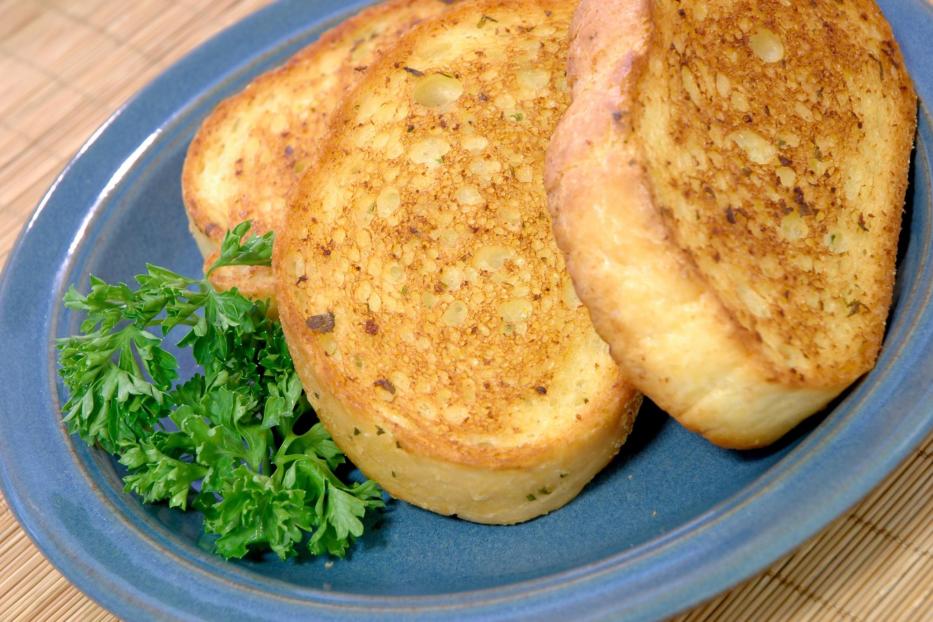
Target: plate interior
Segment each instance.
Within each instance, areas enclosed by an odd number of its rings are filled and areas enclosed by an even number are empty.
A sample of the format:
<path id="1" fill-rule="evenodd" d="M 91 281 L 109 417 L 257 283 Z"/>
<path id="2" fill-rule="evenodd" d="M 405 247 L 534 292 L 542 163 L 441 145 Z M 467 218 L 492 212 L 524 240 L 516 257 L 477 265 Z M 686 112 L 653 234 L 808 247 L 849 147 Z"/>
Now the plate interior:
<path id="1" fill-rule="evenodd" d="M 325 559 L 298 559 L 281 562 L 271 555 L 234 563 L 260 581 L 280 581 L 298 588 L 321 589 L 345 594 L 427 596 L 471 591 L 532 580 L 583 567 L 647 544 L 695 519 L 745 489 L 795 449 L 810 430 L 833 415 L 833 409 L 808 421 L 775 448 L 747 453 L 718 449 L 685 430 L 649 403 L 640 414 L 633 434 L 617 459 L 568 506 L 548 516 L 513 527 L 482 526 L 435 515 L 393 500 L 379 523 L 355 546 L 348 560 L 327 564 Z M 261 63 L 244 66 L 163 126 L 95 208 L 94 221 L 76 242 L 62 282 L 86 289 L 90 273 L 110 281 L 129 280 L 151 262 L 191 275 L 200 273 L 200 256 L 188 232 L 178 183 L 185 151 L 198 123 L 219 99 L 241 87 L 253 75 L 276 64 L 288 50 L 284 48 Z M 204 551 L 209 545 L 200 535 L 200 515 L 145 505 L 121 491 L 120 466 L 100 452 L 90 450 L 72 439 L 77 460 L 125 521 L 207 564 L 222 564 Z M 59 307 L 53 322 L 60 337 L 75 332 L 79 318 Z M 183 360 L 182 378 L 191 373 L 190 360 Z M 905 233 L 902 244 L 902 258 L 908 249 L 910 237 Z M 906 224 L 911 219 L 909 200 Z"/>

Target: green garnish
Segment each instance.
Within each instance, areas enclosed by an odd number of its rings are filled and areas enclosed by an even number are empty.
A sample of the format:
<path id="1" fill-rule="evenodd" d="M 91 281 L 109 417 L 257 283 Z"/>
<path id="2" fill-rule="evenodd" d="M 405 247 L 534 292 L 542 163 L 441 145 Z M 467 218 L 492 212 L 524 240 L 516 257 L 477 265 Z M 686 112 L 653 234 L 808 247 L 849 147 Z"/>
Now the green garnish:
<path id="1" fill-rule="evenodd" d="M 305 538 L 309 554 L 344 556 L 353 540 L 364 532 L 363 516 L 383 506 L 381 491 L 374 482 L 348 483 L 334 473 L 346 460 L 322 424 L 305 422 L 313 413 L 296 374 L 280 325 L 267 317 L 267 303 L 250 301 L 235 290 L 217 293 L 206 279 L 192 279 L 150 264 L 145 275 L 136 276 L 137 289 L 91 277 L 91 291 L 83 296 L 72 287 L 65 296 L 66 307 L 87 313 L 79 335 L 59 340 L 60 374 L 71 397 L 63 408 L 68 431 L 118 457 L 128 471 L 124 486 L 150 503 L 161 502 L 186 511 L 190 506 L 204 513 L 204 532 L 216 536 L 215 551 L 226 558 L 240 558 L 252 551 L 270 549 L 283 559 L 294 555 Z M 251 225 L 247 221 L 228 233 L 212 271 L 224 265 L 271 265 L 272 235 L 245 237 Z M 190 349 L 202 372 L 179 384 L 177 359 L 162 347 L 169 332 L 176 327 L 190 327 L 177 346 Z"/>

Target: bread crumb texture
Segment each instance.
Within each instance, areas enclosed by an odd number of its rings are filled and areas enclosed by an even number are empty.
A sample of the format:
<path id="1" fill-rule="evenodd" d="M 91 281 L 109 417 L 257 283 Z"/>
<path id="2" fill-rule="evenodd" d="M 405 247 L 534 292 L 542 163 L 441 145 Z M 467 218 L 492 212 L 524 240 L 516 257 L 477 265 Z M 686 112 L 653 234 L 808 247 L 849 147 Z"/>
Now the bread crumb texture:
<path id="1" fill-rule="evenodd" d="M 570 374 L 554 377 L 565 355 L 589 339 L 594 350 L 604 350 L 575 294 L 551 234 L 542 181 L 543 159 L 551 132 L 570 100 L 563 75 L 567 41 L 568 10 L 546 15 L 541 4 L 569 7 L 571 3 L 533 3 L 526 12 L 494 12 L 478 21 L 461 20 L 418 39 L 403 63 L 368 79 L 334 131 L 338 137 L 317 174 L 306 180 L 292 221 L 302 234 L 281 265 L 301 295 L 302 315 L 310 317 L 333 310 L 338 319 L 332 334 L 314 337 L 341 374 L 359 383 L 359 400 L 396 402 L 395 406 L 461 434 L 532 437 L 550 429 L 524 417 L 523 403 L 544 399 L 533 389 L 547 386 L 552 399 L 566 393 L 553 385 L 579 382 Z M 613 366 L 606 352 L 591 364 Z M 375 383 L 387 378 L 396 390 L 390 393 Z M 583 408 L 584 391 L 579 404 L 566 404 L 569 413 Z M 580 383 L 600 376 L 585 372 Z M 514 408 L 506 417 L 501 406 Z"/>
<path id="2" fill-rule="evenodd" d="M 469 3 L 418 28 L 369 72 L 337 117 L 318 169 L 303 179 L 276 255 L 278 292 L 290 343 L 303 359 L 303 381 L 322 388 L 320 413 L 346 448 L 354 462 L 396 494 L 432 509 L 489 522 L 519 521 L 566 503 L 618 449 L 628 432 L 639 399 L 625 382 L 576 295 L 551 231 L 543 184 L 544 155 L 552 132 L 570 101 L 565 72 L 569 26 L 575 2 L 555 0 L 514 1 Z M 385 468 L 390 459 L 364 437 L 376 423 L 414 459 L 433 460 L 432 466 Z M 334 329 L 324 335 L 310 330 L 304 320 L 332 312 Z M 509 469 L 531 478 L 527 484 L 509 485 Z M 455 498 L 470 480 L 477 486 L 471 499 Z M 454 476 L 448 465 L 469 467 Z M 440 492 L 427 494 L 426 480 Z M 355 420 L 359 435 L 346 425 Z"/>
<path id="3" fill-rule="evenodd" d="M 652 3 L 654 34 L 637 91 L 632 123 L 641 142 L 656 204 L 676 243 L 687 252 L 727 310 L 778 366 L 790 368 L 802 383 L 812 374 L 829 384 L 856 377 L 871 367 L 882 340 L 893 285 L 895 256 L 906 182 L 906 162 L 914 132 L 914 94 L 891 32 L 873 1 L 799 2 L 770 0 L 698 2 L 661 1 Z"/>
<path id="4" fill-rule="evenodd" d="M 256 234 L 276 229 L 284 219 L 288 198 L 301 176 L 315 161 L 326 136 L 328 124 L 343 96 L 361 80 L 365 69 L 401 36 L 421 20 L 440 14 L 452 3 L 439 0 L 394 0 L 366 10 L 344 22 L 301 51 L 280 68 L 262 75 L 237 94 L 221 103 L 203 123 L 189 150 L 183 177 L 185 200 L 195 228 L 218 248 L 226 230 L 247 219 L 253 219 Z"/>

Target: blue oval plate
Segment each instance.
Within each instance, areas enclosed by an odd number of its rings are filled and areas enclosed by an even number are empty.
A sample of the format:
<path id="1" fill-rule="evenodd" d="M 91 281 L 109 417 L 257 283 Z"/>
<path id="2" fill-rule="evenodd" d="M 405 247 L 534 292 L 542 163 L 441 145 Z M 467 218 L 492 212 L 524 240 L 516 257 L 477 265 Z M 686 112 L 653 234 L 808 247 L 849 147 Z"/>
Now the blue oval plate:
<path id="1" fill-rule="evenodd" d="M 204 550 L 197 516 L 145 505 L 122 491 L 118 464 L 65 434 L 60 417 L 61 389 L 56 377 L 54 339 L 76 331 L 76 319 L 61 307 L 62 293 L 71 282 L 85 286 L 89 274 L 127 281 L 150 261 L 195 275 L 200 269 L 200 258 L 187 230 L 178 183 L 185 150 L 200 121 L 218 101 L 243 87 L 251 77 L 280 63 L 338 19 L 365 4 L 294 0 L 272 5 L 206 44 L 159 78 L 98 131 L 59 178 L 26 227 L 0 284 L 0 468 L 4 494 L 28 533 L 54 564 L 85 592 L 125 619 L 274 619 L 493 619 L 520 616 L 538 620 L 656 619 L 708 598 L 767 565 L 813 534 L 871 490 L 933 429 L 933 215 L 930 161 L 933 137 L 929 112 L 922 106 L 895 305 L 884 350 L 877 368 L 830 409 L 773 449 L 744 453 L 719 450 L 679 427 L 655 409 L 646 408 L 624 453 L 567 508 L 531 523 L 507 528 L 479 526 L 426 513 L 402 503 L 392 503 L 381 528 L 363 537 L 346 561 L 253 559 L 228 564 Z M 881 3 L 895 29 L 923 99 L 933 102 L 933 61 L 926 44 L 933 39 L 933 9 L 922 0 L 888 0 Z"/>

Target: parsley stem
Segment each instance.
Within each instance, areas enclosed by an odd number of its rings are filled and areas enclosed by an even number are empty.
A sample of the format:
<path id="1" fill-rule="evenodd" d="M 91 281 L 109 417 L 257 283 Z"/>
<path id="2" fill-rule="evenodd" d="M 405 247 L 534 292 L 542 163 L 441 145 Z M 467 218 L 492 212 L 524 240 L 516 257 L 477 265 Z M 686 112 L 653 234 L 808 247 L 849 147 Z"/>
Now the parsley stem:
<path id="1" fill-rule="evenodd" d="M 283 456 L 287 454 L 288 449 L 293 442 L 299 438 L 299 437 L 292 432 L 290 432 L 285 436 L 279 449 L 277 453 L 277 458 L 280 454 Z"/>
<path id="2" fill-rule="evenodd" d="M 284 438 L 273 459 L 273 463 L 275 467 L 273 478 L 277 483 L 281 483 L 285 472 L 285 466 L 301 457 L 302 456 L 287 456 L 288 447 L 299 437 L 290 431 Z"/>

